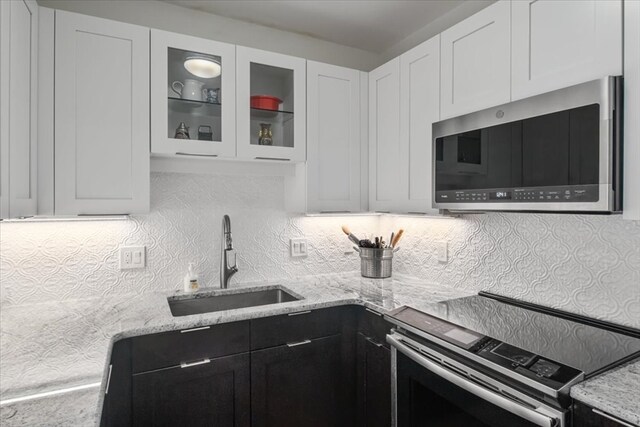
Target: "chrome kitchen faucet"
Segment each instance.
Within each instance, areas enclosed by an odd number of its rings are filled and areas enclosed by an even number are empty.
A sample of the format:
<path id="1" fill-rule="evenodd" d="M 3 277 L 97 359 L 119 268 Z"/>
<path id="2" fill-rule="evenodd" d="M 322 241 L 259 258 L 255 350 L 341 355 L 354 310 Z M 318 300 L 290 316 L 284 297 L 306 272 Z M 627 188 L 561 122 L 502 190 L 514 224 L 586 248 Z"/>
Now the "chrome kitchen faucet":
<path id="1" fill-rule="evenodd" d="M 229 215 L 224 215 L 222 223 L 222 239 L 221 248 L 220 271 L 220 287 L 225 290 L 228 286 L 228 283 L 230 279 L 238 270 L 235 250 L 233 249 L 230 219 Z"/>

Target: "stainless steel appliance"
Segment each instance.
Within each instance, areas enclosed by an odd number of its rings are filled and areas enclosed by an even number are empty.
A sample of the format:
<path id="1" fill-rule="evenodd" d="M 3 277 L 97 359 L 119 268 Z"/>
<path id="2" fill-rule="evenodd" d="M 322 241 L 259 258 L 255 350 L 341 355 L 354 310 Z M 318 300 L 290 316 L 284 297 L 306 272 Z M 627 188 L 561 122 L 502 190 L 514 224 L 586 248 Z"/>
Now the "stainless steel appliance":
<path id="1" fill-rule="evenodd" d="M 622 77 L 607 77 L 440 122 L 433 124 L 433 157 L 434 207 L 451 211 L 486 210 L 517 211 L 563 211 L 605 213 L 621 211 L 621 192 Z"/>
<path id="2" fill-rule="evenodd" d="M 385 317 L 397 326 L 387 338 L 392 347 L 392 366 L 395 427 L 417 426 L 424 427 L 489 426 L 508 427 L 531 426 L 562 427 L 571 426 L 571 410 L 570 387 L 581 381 L 640 355 L 640 332 L 482 293 L 477 296 L 455 299 L 419 308 L 401 307 Z"/>

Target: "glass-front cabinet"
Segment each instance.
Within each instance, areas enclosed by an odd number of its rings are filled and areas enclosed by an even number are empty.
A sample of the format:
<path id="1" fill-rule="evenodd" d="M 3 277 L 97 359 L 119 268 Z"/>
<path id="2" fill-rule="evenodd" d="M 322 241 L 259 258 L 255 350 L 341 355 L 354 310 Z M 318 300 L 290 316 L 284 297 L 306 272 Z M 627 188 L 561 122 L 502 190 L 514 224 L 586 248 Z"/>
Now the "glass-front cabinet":
<path id="1" fill-rule="evenodd" d="M 235 83 L 236 75 L 235 46 L 228 44 L 157 30 L 151 30 L 151 153 L 230 157 L 236 157 L 236 126 Z"/>
<path id="2" fill-rule="evenodd" d="M 291 161 L 297 162 L 306 160 L 306 80 L 306 61 L 300 58 L 243 47 L 237 47 L 237 151 L 238 157 L 245 159 L 261 159 Z"/>

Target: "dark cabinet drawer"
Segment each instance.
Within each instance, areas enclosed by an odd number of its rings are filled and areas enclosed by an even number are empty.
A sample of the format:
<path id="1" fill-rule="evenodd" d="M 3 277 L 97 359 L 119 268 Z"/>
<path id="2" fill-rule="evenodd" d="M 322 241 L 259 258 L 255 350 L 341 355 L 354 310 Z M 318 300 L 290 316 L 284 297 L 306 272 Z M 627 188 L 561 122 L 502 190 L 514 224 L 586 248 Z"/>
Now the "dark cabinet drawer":
<path id="1" fill-rule="evenodd" d="M 593 408 L 578 401 L 574 401 L 573 410 L 573 427 L 614 427 L 633 426 L 631 424 Z"/>
<path id="2" fill-rule="evenodd" d="M 132 373 L 139 373 L 201 360 L 206 358 L 210 359 L 249 351 L 249 338 L 250 330 L 249 321 L 245 321 L 217 325 L 149 335 L 132 338 Z"/>
<path id="3" fill-rule="evenodd" d="M 258 349 L 270 347 L 338 334 L 342 331 L 343 320 L 349 313 L 349 307 L 339 307 L 305 311 L 283 315 L 251 320 L 251 349 Z"/>
<path id="4" fill-rule="evenodd" d="M 376 343 L 382 344 L 385 348 L 389 348 L 389 345 L 386 341 L 386 336 L 390 331 L 393 325 L 385 320 L 383 316 L 368 309 L 363 308 L 360 312 L 358 319 L 358 331 L 360 332 L 371 340 Z"/>

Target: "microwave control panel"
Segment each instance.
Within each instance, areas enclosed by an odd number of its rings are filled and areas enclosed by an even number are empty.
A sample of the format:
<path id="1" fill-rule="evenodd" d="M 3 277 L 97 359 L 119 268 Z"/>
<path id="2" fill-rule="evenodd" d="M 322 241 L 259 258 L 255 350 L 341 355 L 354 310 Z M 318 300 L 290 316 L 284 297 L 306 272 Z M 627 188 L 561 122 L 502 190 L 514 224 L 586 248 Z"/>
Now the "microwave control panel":
<path id="1" fill-rule="evenodd" d="M 441 203 L 560 203 L 583 202 L 597 202 L 599 198 L 598 185 L 582 185 L 578 186 L 565 186 L 543 187 L 488 189 L 436 191 L 436 202 Z"/>

